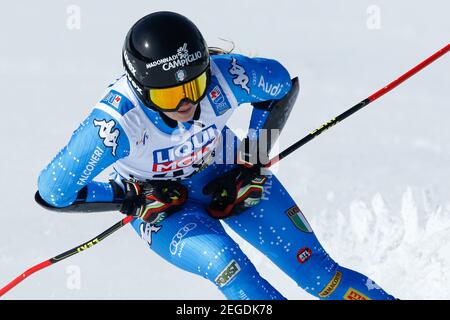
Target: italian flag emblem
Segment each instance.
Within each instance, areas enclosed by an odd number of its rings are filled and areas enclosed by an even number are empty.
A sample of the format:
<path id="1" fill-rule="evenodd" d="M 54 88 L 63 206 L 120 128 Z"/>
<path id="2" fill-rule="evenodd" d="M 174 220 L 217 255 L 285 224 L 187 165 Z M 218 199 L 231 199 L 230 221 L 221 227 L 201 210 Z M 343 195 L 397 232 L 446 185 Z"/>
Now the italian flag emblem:
<path id="1" fill-rule="evenodd" d="M 312 232 L 312 229 L 301 211 L 297 205 L 292 206 L 294 207 L 289 208 L 286 212 L 286 213 L 296 227 L 303 232 L 310 233 Z"/>

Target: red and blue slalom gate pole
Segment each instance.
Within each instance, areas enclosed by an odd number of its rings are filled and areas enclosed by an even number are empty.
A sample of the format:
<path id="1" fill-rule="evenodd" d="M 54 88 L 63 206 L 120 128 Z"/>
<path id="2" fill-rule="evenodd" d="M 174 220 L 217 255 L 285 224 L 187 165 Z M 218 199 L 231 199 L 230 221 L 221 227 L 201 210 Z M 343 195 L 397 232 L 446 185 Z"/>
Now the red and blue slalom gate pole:
<path id="1" fill-rule="evenodd" d="M 395 80 L 373 94 L 338 116 L 332 119 L 320 127 L 314 130 L 302 139 L 297 142 L 283 151 L 272 159 L 263 167 L 267 168 L 278 162 L 328 129 L 361 109 L 393 89 L 412 76 L 445 54 L 450 50 L 450 44 L 447 45 L 435 53 Z M 133 216 L 127 216 L 117 223 L 96 237 L 86 242 L 81 245 L 43 262 L 32 267 L 24 272 L 4 287 L 0 289 L 0 297 L 16 286 L 25 279 L 34 273 L 80 252 L 84 251 L 98 243 L 133 220 Z"/>

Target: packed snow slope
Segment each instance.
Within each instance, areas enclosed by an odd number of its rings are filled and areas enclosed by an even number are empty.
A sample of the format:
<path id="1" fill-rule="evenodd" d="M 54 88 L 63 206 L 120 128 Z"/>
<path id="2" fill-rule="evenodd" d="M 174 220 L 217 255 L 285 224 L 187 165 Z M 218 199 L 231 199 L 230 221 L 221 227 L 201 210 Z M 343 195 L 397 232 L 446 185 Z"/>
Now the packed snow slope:
<path id="1" fill-rule="evenodd" d="M 120 219 L 120 213 L 90 214 L 60 214 L 48 212 L 38 207 L 33 201 L 38 173 L 68 140 L 72 132 L 89 112 L 107 85 L 121 74 L 121 47 L 128 28 L 141 16 L 160 9 L 176 11 L 190 17 L 203 32 L 210 45 L 228 46 L 218 38 L 233 39 L 238 53 L 275 58 L 282 62 L 292 74 L 300 77 L 301 94 L 281 137 L 280 148 L 285 148 L 312 130 L 366 97 L 449 42 L 450 22 L 447 15 L 450 9 L 449 1 L 364 0 L 314 1 L 105 1 L 26 1 L 7 2 L 0 24 L 0 75 L 2 122 L 0 133 L 2 137 L 0 223 L 0 286 L 27 268 L 75 246 L 99 233 Z M 450 133 L 449 118 L 450 56 L 446 56 L 371 105 L 328 131 L 287 158 L 276 168 L 277 174 L 303 210 L 319 239 L 335 260 L 368 275 L 389 292 L 402 299 L 450 299 Z M 130 228 L 125 228 L 92 249 L 36 274 L 4 297 L 11 299 L 223 299 L 222 295 L 206 280 L 173 267 L 151 252 Z M 312 299 L 262 255 L 233 234 L 262 274 L 289 299 Z M 231 119 L 233 128 L 245 128 L 251 109 L 245 107 Z M 67 26 L 72 11 L 75 4 L 80 11 L 80 29 L 70 30 Z M 380 20 L 378 26 L 371 20 L 378 12 Z"/>

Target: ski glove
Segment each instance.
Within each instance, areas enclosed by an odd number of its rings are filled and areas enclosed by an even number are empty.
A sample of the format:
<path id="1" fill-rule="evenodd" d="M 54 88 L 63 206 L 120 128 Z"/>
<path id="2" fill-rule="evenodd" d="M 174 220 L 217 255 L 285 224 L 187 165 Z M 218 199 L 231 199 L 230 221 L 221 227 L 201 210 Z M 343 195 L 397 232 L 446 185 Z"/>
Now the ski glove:
<path id="1" fill-rule="evenodd" d="M 210 216 L 217 219 L 223 219 L 233 215 L 238 214 L 250 207 L 257 205 L 261 200 L 263 193 L 263 186 L 268 178 L 259 174 L 259 169 L 252 167 L 247 167 L 243 165 L 238 166 L 208 183 L 203 189 L 203 193 L 212 196 L 212 200 L 207 209 Z"/>
<path id="2" fill-rule="evenodd" d="M 166 180 L 160 181 L 156 180 L 145 182 L 139 182 L 127 180 L 123 180 L 125 188 L 125 196 L 120 211 L 123 214 L 135 216 L 149 223 L 154 224 L 159 223 L 172 213 L 180 210 L 187 200 L 187 188 L 178 182 Z"/>

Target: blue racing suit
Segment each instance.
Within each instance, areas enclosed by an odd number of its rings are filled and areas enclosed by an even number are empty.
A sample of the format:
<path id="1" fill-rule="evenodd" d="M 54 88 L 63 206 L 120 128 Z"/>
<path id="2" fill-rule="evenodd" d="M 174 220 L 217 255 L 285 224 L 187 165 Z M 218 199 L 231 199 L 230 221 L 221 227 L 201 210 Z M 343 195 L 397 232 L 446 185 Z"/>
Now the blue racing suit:
<path id="1" fill-rule="evenodd" d="M 138 219 L 133 220 L 132 227 L 153 251 L 169 262 L 185 270 L 199 275 L 213 282 L 227 299 L 284 299 L 281 293 L 261 277 L 254 266 L 224 229 L 220 222 L 208 216 L 206 209 L 211 199 L 202 193 L 203 186 L 236 165 L 225 160 L 230 156 L 233 160 L 239 141 L 226 125 L 229 117 L 241 104 L 280 99 L 288 92 L 291 86 L 290 75 L 282 65 L 275 60 L 260 58 L 251 58 L 236 54 L 211 56 L 211 81 L 192 121 L 169 125 L 158 112 L 143 106 L 125 77 L 121 77 L 106 90 L 104 96 L 72 136 L 69 142 L 55 157 L 41 173 L 38 180 L 39 195 L 52 207 L 67 207 L 76 201 L 97 202 L 114 202 L 114 193 L 111 183 L 92 180 L 112 164 L 111 178 L 123 187 L 122 179 L 177 179 L 188 188 L 189 198 L 182 210 L 171 215 L 160 223 L 151 224 Z M 259 204 L 238 215 L 223 220 L 228 226 L 270 259 L 302 288 L 312 295 L 321 299 L 346 299 L 351 300 L 394 299 L 367 277 L 337 264 L 323 249 L 299 207 L 274 175 L 269 175 L 266 183 L 263 199 Z M 260 127 L 267 112 L 254 109 L 250 127 Z"/>

